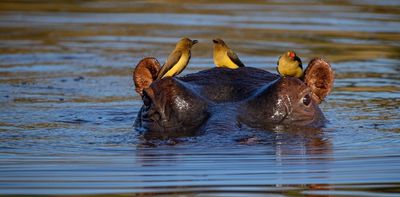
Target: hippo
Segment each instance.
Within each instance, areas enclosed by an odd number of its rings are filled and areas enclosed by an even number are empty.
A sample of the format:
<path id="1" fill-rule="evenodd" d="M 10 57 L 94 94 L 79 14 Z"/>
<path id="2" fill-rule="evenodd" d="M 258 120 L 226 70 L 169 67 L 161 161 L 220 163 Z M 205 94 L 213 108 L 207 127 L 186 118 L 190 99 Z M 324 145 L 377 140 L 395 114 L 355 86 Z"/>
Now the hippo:
<path id="1" fill-rule="evenodd" d="M 143 104 L 134 123 L 134 127 L 148 138 L 166 138 L 195 135 L 214 130 L 237 130 L 243 127 L 267 130 L 276 125 L 287 125 L 295 127 L 306 127 L 319 128 L 325 125 L 326 119 L 318 105 L 325 99 L 332 89 L 334 80 L 334 72 L 329 63 L 320 58 L 313 58 L 305 70 L 303 78 L 283 77 L 258 68 L 248 67 L 243 67 L 235 69 L 223 68 L 213 68 L 180 77 L 165 77 L 157 80 L 157 75 L 160 69 L 160 65 L 156 58 L 146 57 L 137 64 L 133 73 L 133 79 L 136 91 L 142 98 Z"/>

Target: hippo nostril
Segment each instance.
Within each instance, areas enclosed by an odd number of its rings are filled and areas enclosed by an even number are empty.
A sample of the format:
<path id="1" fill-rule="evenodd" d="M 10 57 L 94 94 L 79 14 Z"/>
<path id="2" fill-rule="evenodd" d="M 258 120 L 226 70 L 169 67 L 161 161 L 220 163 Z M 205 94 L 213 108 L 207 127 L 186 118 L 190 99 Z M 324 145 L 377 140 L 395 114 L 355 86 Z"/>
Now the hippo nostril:
<path id="1" fill-rule="evenodd" d="M 147 110 L 145 110 L 142 116 L 143 119 L 154 121 L 159 121 L 161 118 L 160 114 L 157 111 L 150 107 L 148 107 Z"/>
<path id="2" fill-rule="evenodd" d="M 160 114 L 158 112 L 154 112 L 151 117 L 152 120 L 155 121 L 159 121 L 161 118 Z"/>

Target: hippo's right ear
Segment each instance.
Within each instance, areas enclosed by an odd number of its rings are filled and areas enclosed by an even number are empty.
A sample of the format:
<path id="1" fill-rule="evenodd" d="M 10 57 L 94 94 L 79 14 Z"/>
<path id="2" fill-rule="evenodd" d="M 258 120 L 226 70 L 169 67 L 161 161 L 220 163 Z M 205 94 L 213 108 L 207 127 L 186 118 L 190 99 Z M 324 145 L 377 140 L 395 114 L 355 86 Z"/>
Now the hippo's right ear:
<path id="1" fill-rule="evenodd" d="M 143 91 L 144 89 L 149 87 L 153 81 L 157 78 L 158 73 L 160 69 L 160 65 L 157 59 L 153 57 L 146 57 L 141 60 L 137 65 L 133 73 L 133 79 L 135 86 L 135 91 L 142 96 L 143 95 Z"/>
<path id="2" fill-rule="evenodd" d="M 311 90 L 313 99 L 318 103 L 321 103 L 328 94 L 329 94 L 333 87 L 334 81 L 334 72 L 331 67 L 329 63 L 324 60 L 320 58 L 315 58 L 310 61 L 310 62 L 308 66 L 305 71 L 304 78 L 304 82 Z"/>

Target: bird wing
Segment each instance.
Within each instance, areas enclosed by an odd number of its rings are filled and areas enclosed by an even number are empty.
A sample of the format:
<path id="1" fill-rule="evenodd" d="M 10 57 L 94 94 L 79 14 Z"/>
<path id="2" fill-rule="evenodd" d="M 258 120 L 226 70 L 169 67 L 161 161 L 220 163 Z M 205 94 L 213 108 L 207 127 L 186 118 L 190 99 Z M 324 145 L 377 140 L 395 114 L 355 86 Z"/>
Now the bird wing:
<path id="1" fill-rule="evenodd" d="M 279 71 L 279 61 L 281 57 L 281 56 L 278 58 L 276 70 L 279 75 L 281 75 L 281 73 Z"/>
<path id="2" fill-rule="evenodd" d="M 300 63 L 299 64 L 299 65 L 301 69 L 303 69 L 302 64 L 302 63 L 301 59 L 297 56 L 295 56 L 294 60 Z"/>
<path id="3" fill-rule="evenodd" d="M 281 75 L 281 72 L 280 74 L 279 69 L 277 65 L 276 70 L 279 75 Z"/>
<path id="4" fill-rule="evenodd" d="M 243 64 L 239 58 L 232 50 L 228 50 L 227 54 L 231 61 L 235 63 L 237 66 L 241 67 L 245 67 L 245 65 Z"/>
<path id="5" fill-rule="evenodd" d="M 157 79 L 161 79 L 174 65 L 178 62 L 182 55 L 182 52 L 180 51 L 175 51 L 171 53 L 167 59 L 167 60 L 162 67 L 158 75 Z"/>

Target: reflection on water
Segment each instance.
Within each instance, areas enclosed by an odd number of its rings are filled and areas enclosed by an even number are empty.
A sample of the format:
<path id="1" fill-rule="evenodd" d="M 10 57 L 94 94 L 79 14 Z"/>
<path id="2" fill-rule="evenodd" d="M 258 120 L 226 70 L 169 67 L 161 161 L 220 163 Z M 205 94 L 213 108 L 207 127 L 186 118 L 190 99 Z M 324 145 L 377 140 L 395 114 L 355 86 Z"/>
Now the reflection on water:
<path id="1" fill-rule="evenodd" d="M 164 195 L 197 194 L 216 196 L 271 194 L 287 196 L 361 195 L 376 196 L 398 196 L 400 184 L 400 120 L 399 116 L 400 94 L 400 16 L 400 2 L 391 0 L 377 1 L 232 1 L 220 2 L 154 1 L 144 2 L 128 1 L 97 0 L 93 1 L 0 1 L 0 195 L 34 194 L 45 195 L 144 193 Z M 277 58 L 284 50 L 295 49 L 305 62 L 316 56 L 322 56 L 331 62 L 336 72 L 335 90 L 321 106 L 330 122 L 325 128 L 313 130 L 278 128 L 268 132 L 246 128 L 239 131 L 216 131 L 199 136 L 157 141 L 144 141 L 131 127 L 141 104 L 139 96 L 133 91 L 131 77 L 132 68 L 143 56 L 155 56 L 162 62 L 173 48 L 176 41 L 184 35 L 201 41 L 193 48 L 192 61 L 183 74 L 213 67 L 211 38 L 222 37 L 235 50 L 245 64 L 274 72 Z"/>

